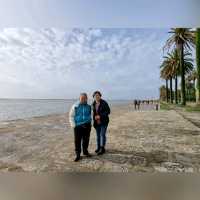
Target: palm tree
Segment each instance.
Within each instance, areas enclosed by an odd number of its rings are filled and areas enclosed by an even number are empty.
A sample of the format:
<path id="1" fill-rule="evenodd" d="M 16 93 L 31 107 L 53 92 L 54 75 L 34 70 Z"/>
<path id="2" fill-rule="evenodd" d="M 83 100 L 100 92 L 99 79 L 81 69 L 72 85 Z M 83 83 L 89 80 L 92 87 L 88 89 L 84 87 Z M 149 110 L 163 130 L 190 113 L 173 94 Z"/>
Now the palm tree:
<path id="1" fill-rule="evenodd" d="M 186 78 L 186 87 L 188 95 L 189 98 L 191 97 L 192 94 L 192 98 L 194 101 L 195 97 L 195 82 L 197 78 L 197 73 L 195 69 L 193 69 L 188 75 Z M 190 100 L 191 100 L 191 99 L 188 99 Z"/>
<path id="2" fill-rule="evenodd" d="M 173 94 L 172 87 L 172 79 L 176 80 L 175 81 L 175 102 L 177 105 L 178 101 L 178 77 L 180 74 L 180 60 L 179 58 L 177 49 L 174 49 L 171 53 L 167 53 L 167 56 L 164 56 L 164 60 L 161 66 L 162 71 L 165 75 L 170 81 L 170 94 L 171 104 L 172 102 L 172 97 L 171 95 Z M 193 69 L 193 59 L 191 58 L 192 54 L 188 52 L 185 52 L 184 55 L 184 65 L 185 73 L 190 75 Z"/>
<path id="3" fill-rule="evenodd" d="M 168 89 L 169 91 L 168 86 L 168 77 L 169 79 L 168 74 L 166 71 L 167 70 L 162 69 L 160 73 L 160 78 L 164 79 L 166 84 L 165 88 L 166 90 L 166 100 L 168 104 L 169 100 L 169 94 Z"/>
<path id="4" fill-rule="evenodd" d="M 197 78 L 197 72 L 194 68 L 190 73 L 189 72 L 187 78 L 190 83 L 192 80 L 193 86 L 195 86 L 195 82 Z"/>
<path id="5" fill-rule="evenodd" d="M 175 49 L 172 55 L 173 55 L 172 57 L 174 66 L 175 68 L 175 74 L 174 72 L 175 78 L 175 104 L 178 104 L 178 75 L 180 75 L 180 66 L 178 53 L 177 49 Z"/>
<path id="6" fill-rule="evenodd" d="M 159 88 L 160 94 L 160 100 L 164 101 L 165 100 L 167 99 L 166 92 L 166 87 L 167 86 L 163 85 Z"/>
<path id="7" fill-rule="evenodd" d="M 184 52 L 185 49 L 191 50 L 191 46 L 193 46 L 195 42 L 194 35 L 190 28 L 172 28 L 170 32 L 168 32 L 172 34 L 170 38 L 167 41 L 164 47 L 165 50 L 167 47 L 168 51 L 170 48 L 175 46 L 177 48 L 180 61 L 180 65 L 181 81 L 181 101 L 182 105 L 186 105 L 185 86 L 185 77 Z"/>
<path id="8" fill-rule="evenodd" d="M 177 49 L 175 49 L 171 52 L 173 53 L 167 53 L 167 56 L 163 57 L 168 61 L 166 63 L 171 66 L 171 74 L 172 76 L 175 80 L 175 102 L 177 105 L 178 101 L 178 97 L 177 90 L 178 86 L 177 88 L 178 82 L 178 75 L 180 74 L 179 70 L 180 72 L 179 68 L 180 70 L 179 64 L 179 60 L 178 53 Z"/>
<path id="9" fill-rule="evenodd" d="M 167 96 L 168 98 L 168 79 L 170 82 L 170 103 L 173 103 L 173 93 L 172 86 L 173 72 L 174 74 L 173 64 L 172 66 L 169 59 L 165 59 L 161 65 L 160 68 L 161 66 L 161 78 L 165 77 L 163 78 L 166 80 L 166 84 Z"/>
<path id="10" fill-rule="evenodd" d="M 199 105 L 200 103 L 200 28 L 197 28 L 196 33 L 196 57 L 197 73 L 197 93 L 196 98 L 197 96 L 196 101 Z"/>

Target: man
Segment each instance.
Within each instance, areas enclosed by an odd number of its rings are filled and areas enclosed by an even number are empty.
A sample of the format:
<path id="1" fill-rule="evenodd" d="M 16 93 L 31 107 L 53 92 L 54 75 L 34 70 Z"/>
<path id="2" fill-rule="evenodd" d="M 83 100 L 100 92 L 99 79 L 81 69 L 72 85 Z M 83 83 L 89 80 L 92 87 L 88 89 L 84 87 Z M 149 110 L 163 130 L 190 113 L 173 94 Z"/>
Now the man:
<path id="1" fill-rule="evenodd" d="M 74 134 L 75 150 L 76 156 L 74 161 L 76 162 L 80 160 L 81 158 L 81 145 L 82 147 L 84 156 L 90 157 L 91 156 L 88 151 L 89 139 L 90 139 L 91 123 L 91 107 L 87 102 L 87 94 L 85 93 L 81 93 L 79 99 L 79 101 L 74 104 L 71 109 L 69 114 L 69 118 L 71 126 L 74 128 Z"/>

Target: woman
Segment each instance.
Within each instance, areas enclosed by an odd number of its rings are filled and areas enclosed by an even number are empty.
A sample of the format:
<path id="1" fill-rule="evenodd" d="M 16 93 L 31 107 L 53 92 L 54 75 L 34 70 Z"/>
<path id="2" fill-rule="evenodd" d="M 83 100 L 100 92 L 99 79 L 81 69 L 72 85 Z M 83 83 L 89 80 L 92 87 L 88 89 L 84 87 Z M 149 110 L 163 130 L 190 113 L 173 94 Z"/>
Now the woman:
<path id="1" fill-rule="evenodd" d="M 96 129 L 97 143 L 97 149 L 94 151 L 98 154 L 96 155 L 101 155 L 105 153 L 106 137 L 106 133 L 109 121 L 110 108 L 107 102 L 100 97 L 102 96 L 101 93 L 99 91 L 95 91 L 93 95 L 94 100 L 93 105 L 93 114 L 94 128 Z"/>

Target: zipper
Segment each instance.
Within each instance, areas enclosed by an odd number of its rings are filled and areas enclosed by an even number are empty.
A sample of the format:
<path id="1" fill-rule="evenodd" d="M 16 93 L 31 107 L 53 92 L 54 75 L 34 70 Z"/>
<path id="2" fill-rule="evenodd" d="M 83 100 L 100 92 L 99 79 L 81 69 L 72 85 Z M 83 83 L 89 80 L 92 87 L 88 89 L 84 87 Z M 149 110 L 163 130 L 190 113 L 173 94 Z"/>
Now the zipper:
<path id="1" fill-rule="evenodd" d="M 85 110 L 85 106 L 83 106 L 83 119 L 84 121 Z"/>

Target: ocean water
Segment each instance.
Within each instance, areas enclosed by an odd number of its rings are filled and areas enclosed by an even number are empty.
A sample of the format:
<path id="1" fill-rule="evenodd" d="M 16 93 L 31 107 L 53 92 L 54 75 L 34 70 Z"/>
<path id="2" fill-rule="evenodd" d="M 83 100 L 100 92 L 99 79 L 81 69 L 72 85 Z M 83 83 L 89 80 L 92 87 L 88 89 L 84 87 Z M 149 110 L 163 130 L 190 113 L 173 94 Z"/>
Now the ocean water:
<path id="1" fill-rule="evenodd" d="M 20 119 L 25 119 L 38 116 L 42 116 L 54 114 L 62 114 L 68 112 L 73 104 L 76 100 L 60 99 L 0 99 L 0 121 L 4 121 Z M 131 101 L 121 100 L 112 100 L 107 102 L 112 106 L 110 107 L 118 105 L 125 104 L 126 104 Z"/>

